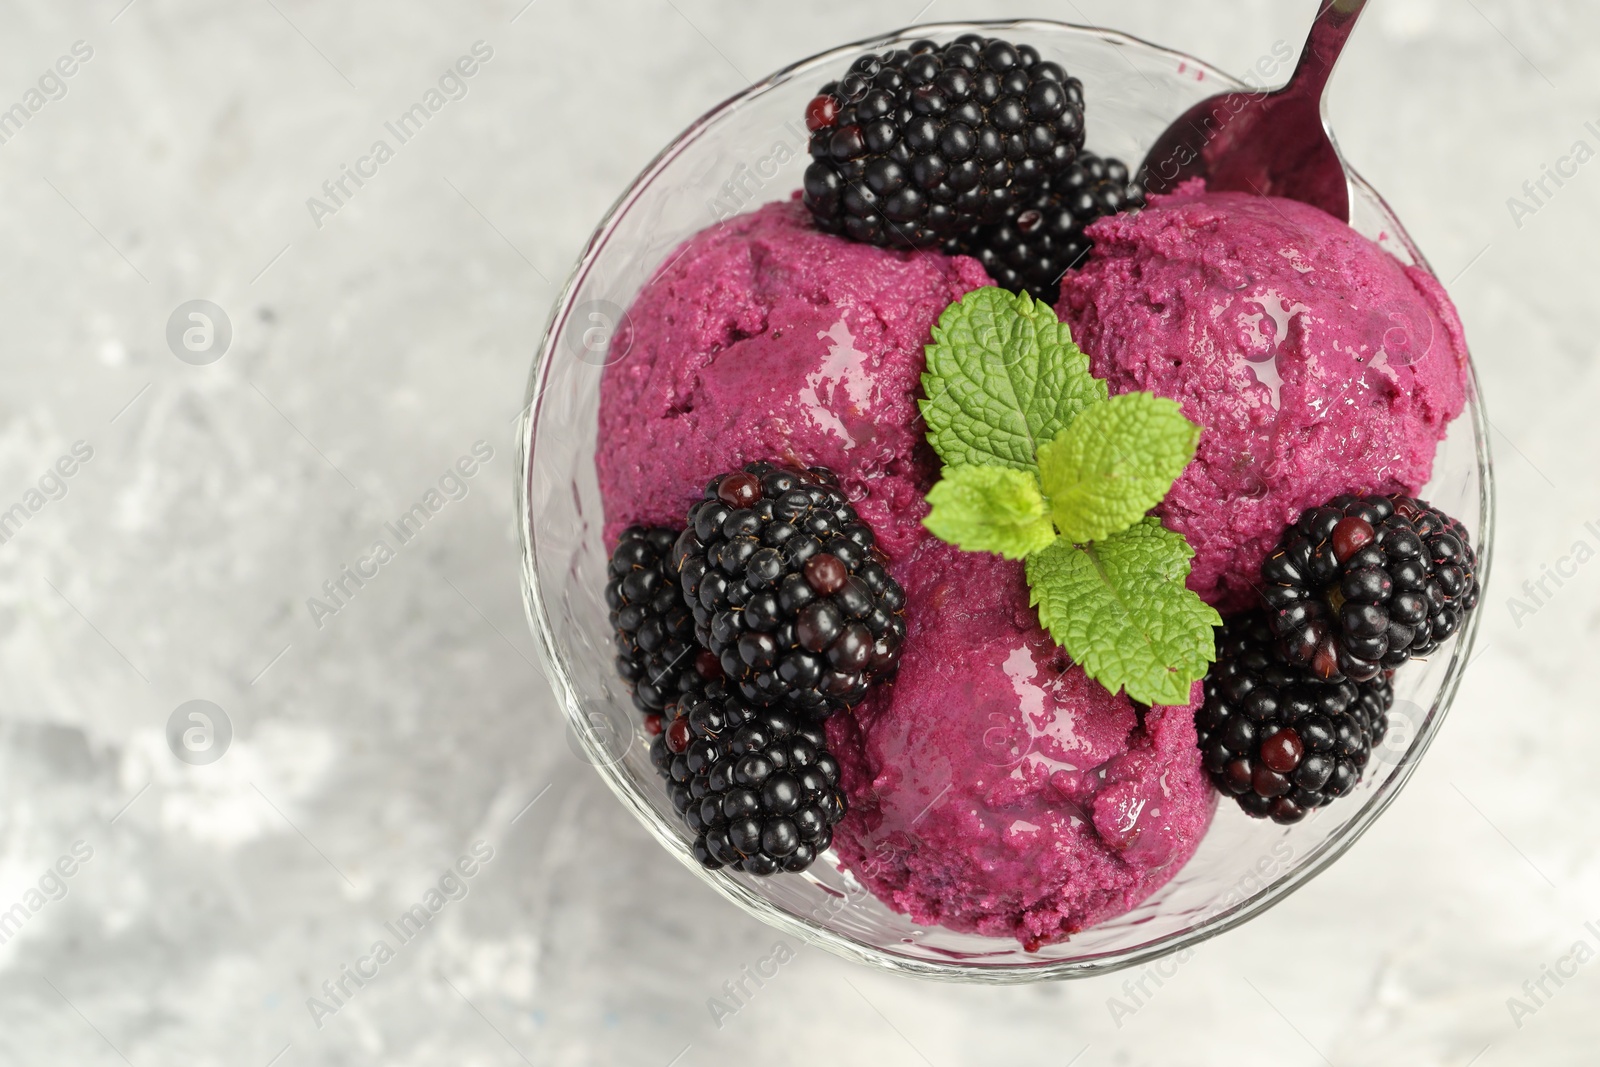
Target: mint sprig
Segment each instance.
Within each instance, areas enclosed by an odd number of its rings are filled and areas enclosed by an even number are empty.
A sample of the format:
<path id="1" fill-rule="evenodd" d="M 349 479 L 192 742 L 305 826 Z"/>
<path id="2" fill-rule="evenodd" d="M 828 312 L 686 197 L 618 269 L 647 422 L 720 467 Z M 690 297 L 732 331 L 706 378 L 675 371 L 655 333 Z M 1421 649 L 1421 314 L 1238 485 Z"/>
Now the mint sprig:
<path id="1" fill-rule="evenodd" d="M 1112 692 L 1120 690 L 1146 704 L 1183 705 L 1214 657 L 1213 631 L 1221 617 L 1186 586 L 1193 551 L 1184 539 L 1148 515 L 1193 458 L 1201 430 L 1170 400 L 1139 392 L 1110 397 L 1105 382 L 1090 375 L 1087 357 L 1047 305 L 995 288 L 973 290 L 942 313 L 928 348 L 922 407 L 931 443 L 945 464 L 939 481 L 927 494 L 932 509 L 923 524 L 935 535 L 968 551 L 986 551 L 1025 561 L 1031 599 L 1043 625 L 1085 671 Z"/>
<path id="2" fill-rule="evenodd" d="M 1081 546 L 1063 537 L 1026 559 L 1031 603 L 1038 608 L 1041 625 L 1096 679 L 1113 689 L 1107 679 L 1117 680 L 1130 696 L 1147 704 L 1187 705 L 1193 680 L 1203 677 L 1214 656 L 1213 627 L 1221 622 L 1214 610 L 1184 585 L 1193 551 L 1181 535 L 1166 529 L 1153 517 L 1146 517 L 1126 529 Z"/>
<path id="3" fill-rule="evenodd" d="M 932 332 L 934 344 L 926 348 L 927 368 L 922 379 L 925 397 L 920 406 L 929 427 L 929 441 L 947 465 L 994 465 L 1033 471 L 1038 445 L 1051 440 L 1085 408 L 1108 397 L 1106 384 L 1089 375 L 1088 358 L 1072 341 L 1069 328 L 1059 322 L 1049 305 L 994 287 L 976 289 L 945 310 Z"/>
<path id="4" fill-rule="evenodd" d="M 931 510 L 923 524 L 938 537 L 965 550 L 995 553 L 1018 560 L 1052 544 L 1057 538 L 1038 479 L 1030 472 L 995 466 L 963 466 L 946 468 L 943 479 L 926 494 Z"/>
<path id="5" fill-rule="evenodd" d="M 1065 537 L 1074 542 L 1096 541 L 1129 527 L 1160 502 L 1195 454 L 1201 429 L 1182 415 L 1178 403 L 1143 391 L 1118 395 L 1086 410 L 1052 441 L 1039 446 L 1040 481 L 1050 500 L 1053 519 Z"/>

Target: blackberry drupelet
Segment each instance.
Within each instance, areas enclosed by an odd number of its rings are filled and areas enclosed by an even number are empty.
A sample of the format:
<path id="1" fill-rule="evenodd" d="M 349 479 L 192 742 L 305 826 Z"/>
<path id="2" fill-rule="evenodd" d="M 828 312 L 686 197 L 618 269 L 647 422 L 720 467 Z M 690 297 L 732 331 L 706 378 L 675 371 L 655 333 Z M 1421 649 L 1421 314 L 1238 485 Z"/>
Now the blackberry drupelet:
<path id="1" fill-rule="evenodd" d="M 1431 652 L 1457 631 L 1478 600 L 1477 562 L 1468 533 L 1459 522 L 1427 504 L 1405 496 L 1344 496 L 1302 514 L 1262 566 L 1263 594 L 1284 659 L 1325 679 L 1348 677 L 1362 682 Z"/>
<path id="2" fill-rule="evenodd" d="M 1205 768 L 1218 790 L 1234 798 L 1245 813 L 1287 824 L 1300 821 L 1313 808 L 1325 805 L 1353 790 L 1373 751 L 1386 734 L 1393 691 L 1386 672 L 1367 682 L 1321 680 L 1306 670 L 1289 665 L 1276 653 L 1276 639 L 1263 612 L 1251 612 L 1231 619 L 1218 634 L 1217 658 L 1204 683 L 1205 701 L 1196 715 L 1197 738 Z"/>
<path id="3" fill-rule="evenodd" d="M 936 247 L 943 239 L 1003 219 L 1053 175 L 1063 173 L 1075 160 L 1085 138 L 1082 84 L 1054 62 L 1042 61 L 1034 48 L 970 34 L 942 46 L 923 39 L 901 50 L 859 58 L 841 80 L 826 84 L 805 110 L 813 160 L 804 177 L 804 200 L 820 229 L 869 244 Z"/>
<path id="4" fill-rule="evenodd" d="M 702 701 L 722 702 L 729 698 L 725 676 L 707 681 L 695 691 L 685 694 L 662 715 L 646 716 L 647 733 L 651 735 L 649 752 L 653 764 L 664 780 L 671 782 L 670 770 L 674 752 L 670 745 L 674 740 L 673 724 L 684 719 L 690 703 Z M 682 737 L 681 731 L 688 728 L 686 723 L 678 728 Z"/>
<path id="5" fill-rule="evenodd" d="M 680 704 L 680 713 L 652 746 L 652 760 L 665 779 L 672 804 L 697 836 L 693 848 L 699 862 L 712 869 L 727 866 L 756 875 L 802 871 L 830 846 L 833 826 L 846 814 L 845 796 L 838 786 L 839 764 L 827 748 L 822 726 L 779 708 L 759 708 L 733 697 L 723 700 L 696 698 Z"/>
<path id="6" fill-rule="evenodd" d="M 671 552 L 679 532 L 670 528 L 633 525 L 624 530 L 609 562 L 605 595 L 616 637 L 618 673 L 629 686 L 637 709 L 648 714 L 658 714 L 688 694 L 701 692 L 707 679 L 721 676 L 719 661 L 696 642 L 693 618 L 682 599 L 675 570 L 670 565 Z"/>
<path id="7" fill-rule="evenodd" d="M 904 591 L 887 573 L 872 530 L 860 521 L 829 471 L 823 468 L 799 469 L 756 463 L 712 479 L 702 500 L 689 509 L 688 526 L 673 548 L 672 560 L 699 639 L 718 658 L 732 689 L 757 706 L 779 705 L 820 718 L 859 702 L 873 681 L 893 676 L 905 636 Z"/>
<path id="8" fill-rule="evenodd" d="M 996 285 L 1014 292 L 1027 291 L 1031 296 L 1053 306 L 1059 297 L 1060 279 L 1066 271 L 1082 265 L 1092 250 L 1092 241 L 1082 232 L 1095 219 L 1145 205 L 1145 191 L 1121 161 L 1083 151 L 1066 171 L 1048 179 L 1042 188 L 1020 204 L 1004 221 L 947 239 L 942 249 L 948 254 L 966 254 L 978 259 Z"/>

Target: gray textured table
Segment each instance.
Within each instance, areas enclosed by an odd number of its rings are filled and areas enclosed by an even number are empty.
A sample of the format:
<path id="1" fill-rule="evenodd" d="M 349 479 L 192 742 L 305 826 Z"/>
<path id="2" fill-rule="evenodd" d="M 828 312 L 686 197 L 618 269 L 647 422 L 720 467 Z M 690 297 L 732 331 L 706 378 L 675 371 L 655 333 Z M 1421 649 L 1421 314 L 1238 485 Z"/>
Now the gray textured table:
<path id="1" fill-rule="evenodd" d="M 22 505 L 0 549 L 0 1064 L 1404 1064 L 1407 1067 L 1591 1062 L 1600 987 L 1600 864 L 1588 828 L 1600 814 L 1594 748 L 1600 542 L 1600 404 L 1593 308 L 1600 169 L 1600 11 L 1578 0 L 1376 0 L 1334 87 L 1333 113 L 1347 154 L 1389 198 L 1457 296 L 1487 389 L 1502 494 L 1495 579 L 1480 650 L 1446 730 L 1401 800 L 1340 864 L 1269 915 L 1196 951 L 1170 978 L 1141 974 L 1005 991 L 916 984 L 845 965 L 804 947 L 734 1015 L 713 1022 L 707 999 L 774 948 L 774 932 L 735 913 L 650 842 L 566 747 L 520 613 L 510 485 L 515 412 L 537 335 L 559 283 L 594 223 L 626 182 L 673 135 L 752 77 L 838 42 L 920 18 L 1033 15 L 1101 22 L 1246 70 L 1279 39 L 1296 42 L 1310 3 L 736 4 L 726 0 L 474 0 L 460 5 L 147 0 L 0 7 L 0 511 Z M 226 316 L 229 346 L 216 362 L 192 365 L 169 350 L 168 323 L 188 300 L 212 300 Z M 224 757 L 209 764 L 176 760 L 167 727 L 181 704 L 210 702 L 232 731 Z M 400 916 L 439 885 L 452 897 L 391 959 L 369 954 Z M 444 101 L 380 159 L 370 147 L 464 56 Z M 438 512 L 408 537 L 385 527 L 437 492 Z M 190 308 L 175 317 L 197 349 L 220 347 Z M 336 1011 L 311 1013 L 306 999 L 344 982 Z M 395 546 L 381 565 L 370 550 L 386 536 Z"/>

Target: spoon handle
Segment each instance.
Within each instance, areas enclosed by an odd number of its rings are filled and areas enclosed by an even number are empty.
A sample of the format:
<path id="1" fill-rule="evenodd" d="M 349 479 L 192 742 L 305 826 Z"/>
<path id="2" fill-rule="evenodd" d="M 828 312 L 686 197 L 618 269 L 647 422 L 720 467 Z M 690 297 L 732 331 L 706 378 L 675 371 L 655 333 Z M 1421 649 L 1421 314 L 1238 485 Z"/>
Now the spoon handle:
<path id="1" fill-rule="evenodd" d="M 1321 7 L 1311 27 L 1294 73 L 1282 93 L 1313 101 L 1319 100 L 1335 65 L 1355 25 L 1367 4 L 1367 0 L 1319 0 Z"/>

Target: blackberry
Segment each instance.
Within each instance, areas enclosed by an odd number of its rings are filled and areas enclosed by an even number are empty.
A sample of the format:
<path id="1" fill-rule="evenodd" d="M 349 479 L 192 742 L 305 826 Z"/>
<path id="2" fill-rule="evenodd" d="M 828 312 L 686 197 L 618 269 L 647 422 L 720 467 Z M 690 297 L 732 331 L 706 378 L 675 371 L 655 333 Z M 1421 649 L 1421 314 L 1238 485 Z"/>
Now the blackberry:
<path id="1" fill-rule="evenodd" d="M 693 616 L 684 604 L 670 557 L 679 532 L 670 528 L 633 525 L 624 530 L 609 562 L 605 594 L 618 650 L 615 664 L 619 674 L 629 686 L 636 707 L 647 714 L 659 714 L 687 694 L 701 692 L 707 679 L 721 676 L 719 661 L 696 642 Z"/>
<path id="2" fill-rule="evenodd" d="M 673 806 L 696 836 L 694 854 L 708 868 L 730 867 L 756 875 L 803 871 L 830 846 L 833 826 L 846 814 L 846 799 L 838 786 L 839 762 L 828 750 L 822 727 L 781 708 L 758 708 L 736 698 L 718 700 L 694 697 L 680 705 L 679 714 L 651 747 L 653 762 L 666 780 Z"/>
<path id="3" fill-rule="evenodd" d="M 1251 612 L 1231 619 L 1217 636 L 1217 658 L 1204 683 L 1205 703 L 1196 715 L 1197 736 L 1205 769 L 1219 791 L 1234 798 L 1246 813 L 1286 824 L 1300 821 L 1313 808 L 1323 806 L 1353 790 L 1374 748 L 1386 735 L 1393 692 L 1386 672 L 1367 682 L 1323 681 L 1305 669 L 1289 665 L 1277 654 L 1275 637 L 1263 612 Z"/>
<path id="4" fill-rule="evenodd" d="M 1034 48 L 969 34 L 941 46 L 923 39 L 904 49 L 859 58 L 840 81 L 825 84 L 805 110 L 813 160 L 804 176 L 804 200 L 821 230 L 870 244 L 936 247 L 944 238 L 1004 219 L 1051 176 L 1065 171 L 1076 158 L 1084 139 L 1083 86 L 1057 63 L 1041 60 Z"/>
<path id="5" fill-rule="evenodd" d="M 1477 562 L 1469 534 L 1459 522 L 1427 504 L 1405 496 L 1342 496 L 1321 507 L 1309 509 L 1287 531 L 1262 566 L 1263 594 L 1284 660 L 1328 680 L 1344 676 L 1362 682 L 1431 652 L 1455 633 L 1478 602 Z"/>
<path id="6" fill-rule="evenodd" d="M 646 729 L 651 738 L 649 752 L 653 764 L 663 779 L 671 783 L 671 763 L 675 752 L 668 746 L 672 739 L 673 723 L 684 718 L 690 704 L 702 701 L 723 702 L 729 697 L 725 678 L 721 677 L 706 682 L 695 690 L 685 694 L 662 714 L 646 717 Z"/>
<path id="7" fill-rule="evenodd" d="M 942 249 L 949 255 L 964 254 L 977 258 L 997 285 L 1015 292 L 1026 291 L 1035 298 L 1053 306 L 1059 298 L 1060 279 L 1067 270 L 1080 266 L 1090 254 L 1092 242 L 1083 232 L 1086 226 L 1101 217 L 1144 206 L 1145 190 L 1121 161 L 1084 151 L 1063 173 L 1049 178 L 1039 191 L 1023 201 L 1004 221 L 946 239 Z"/>
<path id="8" fill-rule="evenodd" d="M 732 689 L 759 706 L 780 705 L 821 718 L 860 701 L 872 681 L 893 676 L 906 632 L 903 589 L 887 573 L 872 530 L 860 521 L 829 471 L 816 467 L 806 470 L 758 463 L 714 478 L 688 514 L 688 526 L 673 549 L 673 563 L 700 642 L 716 655 Z"/>
<path id="9" fill-rule="evenodd" d="M 664 781 L 672 782 L 672 758 L 675 752 L 670 745 L 672 741 L 672 723 L 685 717 L 691 704 L 696 704 L 700 701 L 722 702 L 728 700 L 728 680 L 724 678 L 713 678 L 691 693 L 687 693 L 653 723 L 660 728 L 650 730 L 650 760 Z"/>

